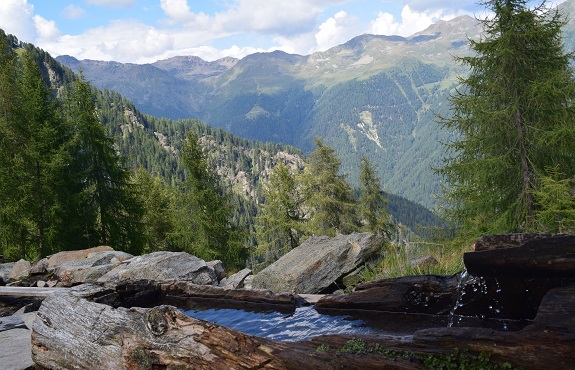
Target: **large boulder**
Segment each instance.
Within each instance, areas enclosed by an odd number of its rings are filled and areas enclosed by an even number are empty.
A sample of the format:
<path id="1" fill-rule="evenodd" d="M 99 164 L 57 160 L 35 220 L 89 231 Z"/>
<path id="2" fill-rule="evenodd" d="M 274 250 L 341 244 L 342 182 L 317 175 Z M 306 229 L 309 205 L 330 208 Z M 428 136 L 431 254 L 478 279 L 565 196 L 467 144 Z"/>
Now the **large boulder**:
<path id="1" fill-rule="evenodd" d="M 30 274 L 31 263 L 22 259 L 16 262 L 0 264 L 0 282 L 7 283 L 24 278 Z"/>
<path id="2" fill-rule="evenodd" d="M 252 270 L 247 268 L 246 268 L 232 275 L 221 280 L 219 286 L 228 289 L 239 289 L 244 288 L 244 282 L 247 277 L 252 275 Z"/>
<path id="3" fill-rule="evenodd" d="M 344 276 L 353 271 L 379 250 L 383 242 L 382 237 L 369 233 L 357 233 L 349 235 L 340 235 L 332 238 L 324 236 L 318 237 L 312 237 L 283 256 L 277 261 L 260 272 L 253 278 L 252 286 L 256 289 L 268 289 L 274 292 L 288 292 L 304 294 L 312 294 L 321 292 Z"/>
<path id="4" fill-rule="evenodd" d="M 109 246 L 100 246 L 96 247 L 82 250 L 66 251 L 59 252 L 53 255 L 48 258 L 48 264 L 47 269 L 51 270 L 67 262 L 84 259 L 88 257 L 91 254 L 95 252 L 110 251 L 114 251 L 114 249 Z"/>
<path id="5" fill-rule="evenodd" d="M 149 280 L 188 280 L 198 284 L 206 284 L 208 285 L 217 284 L 217 277 L 213 269 L 208 266 L 204 260 L 184 252 L 173 252 L 161 251 L 135 257 L 122 263 L 105 274 L 96 281 L 103 283 L 116 283 L 120 281 Z"/>
<path id="6" fill-rule="evenodd" d="M 83 283 L 94 283 L 102 276 L 124 261 L 134 257 L 127 253 L 119 251 L 99 251 L 90 253 L 84 258 L 65 262 L 55 267 L 54 272 L 62 286 L 71 286 Z"/>

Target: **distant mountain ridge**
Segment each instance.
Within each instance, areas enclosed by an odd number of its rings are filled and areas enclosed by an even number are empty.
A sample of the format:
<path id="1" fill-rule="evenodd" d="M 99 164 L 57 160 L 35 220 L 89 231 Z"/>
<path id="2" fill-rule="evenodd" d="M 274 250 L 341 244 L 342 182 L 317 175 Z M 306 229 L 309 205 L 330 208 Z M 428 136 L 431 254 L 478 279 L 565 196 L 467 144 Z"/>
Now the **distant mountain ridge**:
<path id="1" fill-rule="evenodd" d="M 306 152 L 312 150 L 314 136 L 322 136 L 327 144 L 335 148 L 342 161 L 342 169 L 352 181 L 356 179 L 361 157 L 365 155 L 373 162 L 381 178 L 384 189 L 431 208 L 436 206 L 435 194 L 440 192 L 440 180 L 432 169 L 440 166 L 445 149 L 439 144 L 450 140 L 450 134 L 436 124 L 436 115 L 449 114 L 447 100 L 458 82 L 457 77 L 468 72 L 454 61 L 454 57 L 470 54 L 469 39 L 477 39 L 481 33 L 481 26 L 473 17 L 461 16 L 448 21 L 440 21 L 409 37 L 363 34 L 326 51 L 304 56 L 278 51 L 248 55 L 240 60 L 229 58 L 208 62 L 196 57 L 177 57 L 145 65 L 122 64 L 114 62 L 78 61 L 70 57 L 57 57 L 59 61 L 75 70 L 81 67 L 89 80 L 98 88 L 115 90 L 132 100 L 141 111 L 160 117 L 177 118 L 196 118 L 210 125 L 220 127 L 245 138 L 286 143 Z M 567 0 L 560 8 L 570 13 L 565 30 L 566 48 L 575 47 L 575 29 L 573 20 L 575 0 Z"/>

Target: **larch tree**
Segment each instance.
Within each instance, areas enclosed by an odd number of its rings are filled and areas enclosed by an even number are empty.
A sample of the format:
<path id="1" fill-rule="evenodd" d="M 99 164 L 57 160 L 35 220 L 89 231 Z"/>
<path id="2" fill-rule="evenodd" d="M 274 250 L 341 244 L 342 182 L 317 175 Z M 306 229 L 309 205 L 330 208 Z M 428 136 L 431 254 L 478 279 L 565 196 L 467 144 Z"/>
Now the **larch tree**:
<path id="1" fill-rule="evenodd" d="M 358 202 L 358 212 L 364 230 L 380 235 L 388 235 L 390 228 L 389 216 L 386 210 L 387 200 L 384 193 L 381 188 L 381 183 L 375 172 L 373 164 L 364 155 L 361 160 L 361 165 L 359 178 L 360 186 L 360 196 Z"/>
<path id="2" fill-rule="evenodd" d="M 302 191 L 305 206 L 308 211 L 308 234 L 335 236 L 339 233 L 346 234 L 357 231 L 359 227 L 355 213 L 356 202 L 353 197 L 352 190 L 344 175 L 340 174 L 341 163 L 333 148 L 329 147 L 320 138 L 314 138 L 316 149 L 311 154 L 301 177 Z"/>
<path id="3" fill-rule="evenodd" d="M 27 226 L 20 213 L 23 206 L 21 200 L 16 167 L 19 160 L 17 153 L 22 146 L 22 137 L 19 132 L 22 125 L 19 105 L 20 105 L 18 62 L 18 57 L 13 48 L 15 40 L 6 35 L 1 29 L 0 31 L 0 245 L 5 254 L 24 257 L 27 237 Z"/>
<path id="4" fill-rule="evenodd" d="M 457 133 L 459 138 L 448 145 L 448 156 L 439 172 L 444 175 L 446 182 L 444 196 L 446 213 L 460 230 L 460 235 L 471 238 L 484 233 L 516 232 L 535 229 L 535 216 L 538 205 L 533 195 L 541 186 L 541 178 L 548 175 L 548 169 L 556 167 L 569 178 L 575 174 L 575 126 L 573 122 L 574 113 L 575 83 L 570 65 L 572 55 L 563 51 L 561 29 L 564 21 L 559 11 L 546 8 L 545 3 L 530 9 L 525 0 L 491 0 L 484 3 L 494 16 L 483 20 L 484 36 L 477 41 L 469 40 L 474 55 L 457 59 L 470 68 L 470 75 L 461 79 L 462 85 L 451 99 L 452 116 L 442 119 L 442 124 Z"/>
<path id="5" fill-rule="evenodd" d="M 132 183 L 130 173 L 115 149 L 113 139 L 106 134 L 105 129 L 98 116 L 95 98 L 90 85 L 80 72 L 79 77 L 67 92 L 65 104 L 67 117 L 75 133 L 72 146 L 72 157 L 69 176 L 74 179 L 73 185 L 75 186 L 73 203 L 69 209 L 73 212 L 73 207 L 80 211 L 74 224 L 86 245 L 110 244 L 134 254 L 139 254 L 143 248 L 141 216 L 143 211 Z"/>
<path id="6" fill-rule="evenodd" d="M 172 240 L 177 249 L 182 249 L 188 252 L 206 260 L 221 259 L 229 270 L 245 265 L 246 252 L 243 243 L 243 235 L 231 222 L 232 213 L 229 203 L 229 198 L 219 184 L 214 170 L 209 166 L 207 157 L 203 150 L 198 137 L 190 130 L 183 144 L 181 152 L 181 159 L 186 170 L 186 178 L 183 191 L 179 200 L 176 229 L 172 235 Z"/>
<path id="7" fill-rule="evenodd" d="M 301 238 L 304 234 L 306 221 L 301 188 L 289 166 L 280 161 L 270 174 L 269 180 L 264 186 L 264 197 L 265 201 L 261 208 L 261 212 L 256 221 L 258 252 L 270 255 L 264 259 L 274 261 L 290 250 L 298 246 Z"/>

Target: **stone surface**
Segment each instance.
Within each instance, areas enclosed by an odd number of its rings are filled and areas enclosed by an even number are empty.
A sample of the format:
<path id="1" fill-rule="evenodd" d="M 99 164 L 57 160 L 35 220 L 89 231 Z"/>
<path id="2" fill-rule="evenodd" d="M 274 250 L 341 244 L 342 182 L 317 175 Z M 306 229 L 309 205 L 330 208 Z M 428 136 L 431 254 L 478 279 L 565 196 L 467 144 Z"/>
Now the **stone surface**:
<path id="1" fill-rule="evenodd" d="M 124 252 L 110 251 L 89 253 L 86 258 L 64 262 L 64 263 L 54 268 L 54 273 L 60 282 L 61 286 L 67 287 L 83 283 L 94 283 L 101 277 L 115 267 L 119 265 L 121 260 L 124 261 L 131 259 L 133 256 Z"/>
<path id="2" fill-rule="evenodd" d="M 368 258 L 378 252 L 384 239 L 370 233 L 357 233 L 349 235 L 340 235 L 333 238 L 325 237 L 311 237 L 299 246 L 293 249 L 277 261 L 260 272 L 253 279 L 253 288 L 260 289 L 269 289 L 275 292 L 289 292 L 309 294 L 319 293 L 355 269 Z"/>
<path id="3" fill-rule="evenodd" d="M 226 278 L 227 274 L 225 269 L 221 260 L 213 260 L 215 261 L 210 261 L 206 263 L 208 267 L 212 269 L 214 272 L 218 281 L 220 281 L 225 278 Z"/>
<path id="4" fill-rule="evenodd" d="M 206 262 L 185 252 L 168 252 L 162 251 L 135 257 L 122 263 L 105 274 L 96 281 L 102 283 L 115 283 L 119 281 L 133 280 L 188 280 L 198 284 L 217 284 L 217 279 L 214 271 L 207 266 Z"/>
<path id="5" fill-rule="evenodd" d="M 111 261 L 115 259 L 119 262 L 123 262 L 130 259 L 134 257 L 134 256 L 128 253 L 121 251 L 117 251 L 114 250 L 110 251 L 98 251 L 90 253 L 85 258 L 99 258 L 99 262 L 95 263 L 94 266 L 110 263 Z"/>
<path id="6" fill-rule="evenodd" d="M 19 328 L 0 332 L 0 367 L 4 370 L 15 370 L 34 369 L 34 363 L 31 356 L 31 333 L 30 329 Z"/>
<path id="7" fill-rule="evenodd" d="M 30 275 L 39 275 L 44 274 L 47 272 L 48 264 L 48 258 L 42 258 L 42 259 L 35 263 L 30 269 Z"/>
<path id="8" fill-rule="evenodd" d="M 76 260 L 86 259 L 91 253 L 105 251 L 114 251 L 113 247 L 107 246 L 100 246 L 96 247 L 82 250 L 69 251 L 65 251 L 59 252 L 53 255 L 48 257 L 48 269 L 52 269 L 63 264 L 64 263 Z"/>
<path id="9" fill-rule="evenodd" d="M 15 262 L 7 262 L 9 263 L 4 263 L 0 264 L 0 285 L 5 284 L 8 282 L 8 276 L 15 264 Z"/>
<path id="10" fill-rule="evenodd" d="M 8 272 L 7 277 L 7 281 L 12 281 L 21 279 L 25 277 L 29 276 L 30 273 L 31 263 L 23 259 L 21 259 L 15 263 L 10 271 Z"/>
<path id="11" fill-rule="evenodd" d="M 219 286 L 229 289 L 235 289 L 244 288 L 244 282 L 247 277 L 252 275 L 252 270 L 247 268 L 234 274 L 227 278 L 225 278 L 220 282 Z"/>
<path id="12" fill-rule="evenodd" d="M 244 289 L 253 289 L 253 281 L 254 275 L 250 275 L 246 277 L 243 282 L 244 285 Z"/>
<path id="13" fill-rule="evenodd" d="M 359 284 L 354 292 L 342 295 L 326 295 L 316 303 L 316 309 L 355 309 L 379 311 L 447 315 L 451 309 L 458 281 L 456 276 L 420 275 L 380 280 Z"/>

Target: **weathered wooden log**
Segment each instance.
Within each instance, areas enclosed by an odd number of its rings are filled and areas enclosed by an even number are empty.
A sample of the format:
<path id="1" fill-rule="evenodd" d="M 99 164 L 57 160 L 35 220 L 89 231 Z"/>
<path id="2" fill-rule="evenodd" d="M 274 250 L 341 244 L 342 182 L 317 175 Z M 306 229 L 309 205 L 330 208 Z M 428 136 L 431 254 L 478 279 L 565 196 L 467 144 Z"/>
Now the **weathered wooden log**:
<path id="1" fill-rule="evenodd" d="M 197 285 L 187 281 L 168 281 L 160 284 L 160 288 L 166 302 L 170 302 L 170 304 L 186 305 L 185 299 L 190 303 L 201 301 L 208 302 L 214 306 L 236 305 L 243 303 L 256 305 L 263 309 L 272 309 L 280 311 L 293 311 L 298 306 L 307 304 L 304 299 L 295 294 L 287 293 L 274 293 L 268 290 L 225 289 L 221 287 L 205 285 Z"/>
<path id="2" fill-rule="evenodd" d="M 256 368 L 275 369 L 340 369 L 343 363 L 348 369 L 374 369 L 378 368 L 405 369 L 420 368 L 409 361 L 391 359 L 380 355 L 343 353 L 333 354 L 317 350 L 317 342 L 282 343 L 240 333 L 231 329 L 188 317 L 172 306 L 160 306 L 148 309 L 142 308 L 113 308 L 107 305 L 92 302 L 68 292 L 51 295 L 43 302 L 33 326 L 32 341 L 32 358 L 39 369 L 142 369 L 165 368 L 206 369 L 252 369 Z"/>
<path id="3" fill-rule="evenodd" d="M 526 241 L 518 247 L 496 249 L 468 252 L 464 254 L 464 264 L 470 273 L 477 276 L 494 276 L 535 277 L 547 278 L 551 277 L 562 278 L 575 278 L 575 235 L 569 234 L 567 235 L 559 235 L 542 238 L 533 238 Z"/>
<path id="4" fill-rule="evenodd" d="M 377 368 L 402 369 L 419 369 L 422 363 L 403 358 L 393 359 L 380 352 L 393 350 L 424 356 L 431 354 L 451 354 L 455 348 L 474 354 L 486 353 L 497 361 L 505 361 L 525 369 L 540 369 L 551 365 L 556 368 L 569 368 L 575 361 L 575 286 L 553 289 L 544 297 L 539 313 L 532 324 L 517 333 L 478 328 L 436 328 L 420 330 L 413 335 L 400 337 L 385 335 L 336 335 L 315 337 L 312 341 L 296 342 L 278 342 L 243 334 L 228 328 L 189 317 L 170 305 L 151 308 L 112 307 L 85 299 L 113 301 L 121 306 L 121 302 L 134 287 L 122 287 L 119 293 L 110 288 L 87 285 L 49 296 L 42 305 L 33 326 L 32 343 L 32 356 L 38 368 L 61 369 L 190 368 L 195 369 L 261 368 L 276 369 L 373 369 Z M 341 351 L 351 340 L 362 341 L 351 352 Z M 378 348 L 374 352 L 357 351 Z"/>
<path id="5" fill-rule="evenodd" d="M 353 293 L 342 295 L 326 295 L 317 302 L 315 306 L 319 309 L 355 309 L 394 312 L 446 315 L 450 312 L 453 303 L 453 299 L 458 282 L 455 276 L 420 275 L 381 280 L 360 284 Z"/>

